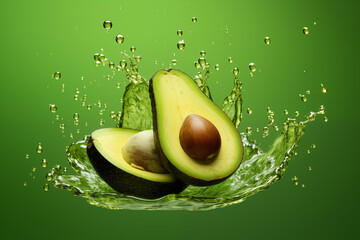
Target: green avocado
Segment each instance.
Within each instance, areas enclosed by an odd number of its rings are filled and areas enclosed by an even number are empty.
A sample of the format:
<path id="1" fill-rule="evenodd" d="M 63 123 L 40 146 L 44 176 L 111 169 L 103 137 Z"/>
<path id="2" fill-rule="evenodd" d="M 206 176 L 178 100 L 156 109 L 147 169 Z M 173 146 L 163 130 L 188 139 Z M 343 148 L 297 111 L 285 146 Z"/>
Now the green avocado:
<path id="1" fill-rule="evenodd" d="M 106 128 L 102 129 L 99 129 L 93 132 L 87 146 L 87 153 L 91 163 L 101 178 L 111 187 L 120 193 L 148 199 L 158 198 L 168 194 L 181 192 L 187 185 L 181 182 L 168 172 L 157 173 L 148 171 L 138 166 L 131 165 L 124 159 L 123 148 L 130 138 L 140 132 L 137 130 L 121 128 Z"/>
<path id="2" fill-rule="evenodd" d="M 157 71 L 150 81 L 150 87 L 149 91 L 152 105 L 154 134 L 155 146 L 164 165 L 174 176 L 187 184 L 198 186 L 206 186 L 216 184 L 223 181 L 234 173 L 241 163 L 243 154 L 243 147 L 240 135 L 236 128 L 228 116 L 210 99 L 200 90 L 191 77 L 180 71 L 173 69 Z M 205 119 L 214 125 L 220 135 L 221 141 L 221 146 L 216 156 L 204 161 L 200 161 L 190 156 L 183 148 L 179 136 L 184 122 L 188 116 L 192 116 L 195 114 Z"/>

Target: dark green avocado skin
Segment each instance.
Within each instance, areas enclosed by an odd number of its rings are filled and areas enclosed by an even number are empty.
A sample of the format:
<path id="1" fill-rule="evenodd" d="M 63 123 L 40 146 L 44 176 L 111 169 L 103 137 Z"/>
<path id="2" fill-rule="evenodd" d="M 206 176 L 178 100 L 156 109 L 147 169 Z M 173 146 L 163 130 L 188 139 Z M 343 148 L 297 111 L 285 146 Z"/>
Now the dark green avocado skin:
<path id="1" fill-rule="evenodd" d="M 154 96 L 153 81 L 153 77 L 150 79 L 149 86 L 150 84 L 149 91 L 151 101 L 153 116 L 153 124 L 154 136 L 155 146 L 157 150 L 162 163 L 168 170 L 170 172 L 177 178 L 181 181 L 189 185 L 200 186 L 208 186 L 212 185 L 217 184 L 227 179 L 231 174 L 230 175 L 220 179 L 216 179 L 209 181 L 204 180 L 193 177 L 186 174 L 178 169 L 170 162 L 162 149 L 159 139 L 158 127 L 157 120 L 157 115 L 156 100 Z M 171 72 L 171 69 L 167 70 Z"/>
<path id="2" fill-rule="evenodd" d="M 174 193 L 179 193 L 185 189 L 188 186 L 182 182 L 178 181 L 170 183 L 154 182 L 135 176 L 129 173 L 118 168 L 105 159 L 98 151 L 93 143 L 93 139 L 91 137 L 87 146 L 87 153 L 91 163 L 101 178 L 112 188 L 120 193 L 146 199 L 154 199 L 159 198 L 166 195 Z"/>

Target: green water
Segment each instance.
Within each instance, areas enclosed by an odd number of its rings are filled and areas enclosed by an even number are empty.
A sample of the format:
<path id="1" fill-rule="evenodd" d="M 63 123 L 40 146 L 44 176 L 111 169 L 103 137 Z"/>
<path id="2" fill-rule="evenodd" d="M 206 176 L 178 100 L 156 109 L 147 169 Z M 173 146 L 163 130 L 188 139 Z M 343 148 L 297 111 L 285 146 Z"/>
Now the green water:
<path id="1" fill-rule="evenodd" d="M 254 141 L 248 140 L 249 133 L 240 133 L 242 137 L 244 150 L 243 162 L 235 173 L 225 181 L 217 185 L 206 187 L 198 187 L 190 186 L 179 194 L 171 194 L 155 200 L 142 199 L 118 193 L 111 188 L 101 179 L 93 168 L 87 156 L 86 148 L 88 136 L 84 139 L 71 144 L 68 149 L 68 162 L 75 171 L 75 175 L 67 174 L 58 167 L 53 168 L 46 178 L 56 187 L 70 191 L 74 195 L 85 198 L 89 204 L 111 209 L 148 210 L 208 210 L 223 207 L 242 202 L 248 197 L 259 191 L 267 188 L 282 177 L 303 135 L 307 123 L 314 121 L 317 115 L 326 113 L 324 109 L 320 109 L 320 112 L 311 112 L 306 121 L 299 122 L 294 119 L 288 119 L 284 121 L 283 130 L 275 139 L 269 151 L 263 152 Z M 116 66 L 118 70 L 124 72 L 129 81 L 123 97 L 123 106 L 118 127 L 122 127 L 143 130 L 152 128 L 151 102 L 149 96 L 149 86 L 148 81 L 140 75 L 137 65 L 138 60 L 123 53 L 125 59 L 120 62 L 120 66 Z M 242 115 L 242 84 L 238 78 L 238 74 L 234 74 L 234 86 L 229 95 L 225 98 L 221 107 L 232 120 L 235 126 L 239 126 Z M 209 65 L 202 63 L 203 70 L 194 77 L 194 81 L 205 94 L 211 98 L 210 90 L 206 83 L 210 75 Z"/>

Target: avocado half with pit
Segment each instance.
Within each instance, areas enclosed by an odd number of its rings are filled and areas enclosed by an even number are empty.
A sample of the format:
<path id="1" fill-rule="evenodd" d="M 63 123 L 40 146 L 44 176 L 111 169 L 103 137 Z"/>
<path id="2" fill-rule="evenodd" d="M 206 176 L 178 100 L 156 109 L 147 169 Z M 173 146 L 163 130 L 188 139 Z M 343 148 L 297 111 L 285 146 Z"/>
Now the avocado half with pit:
<path id="1" fill-rule="evenodd" d="M 153 130 L 141 132 L 137 130 L 120 128 L 106 128 L 100 129 L 93 132 L 87 146 L 87 154 L 93 166 L 102 179 L 111 187 L 115 190 L 121 193 L 138 197 L 150 199 L 158 198 L 168 194 L 181 192 L 187 185 L 177 179 L 164 168 L 158 164 L 152 164 L 155 158 L 148 155 L 157 155 L 154 144 L 153 135 Z M 138 162 L 129 162 L 129 155 L 135 156 Z M 127 145 L 132 145 L 125 151 L 123 147 Z M 141 138 L 139 142 L 136 138 Z M 150 164 L 146 163 L 147 159 Z"/>
<path id="2" fill-rule="evenodd" d="M 239 166 L 242 160 L 243 154 L 243 147 L 241 138 L 239 133 L 229 117 L 210 99 L 203 93 L 190 76 L 178 70 L 173 69 L 157 71 L 150 81 L 150 96 L 152 104 L 155 146 L 164 165 L 175 177 L 188 184 L 199 186 L 205 186 L 219 183 L 232 175 Z"/>

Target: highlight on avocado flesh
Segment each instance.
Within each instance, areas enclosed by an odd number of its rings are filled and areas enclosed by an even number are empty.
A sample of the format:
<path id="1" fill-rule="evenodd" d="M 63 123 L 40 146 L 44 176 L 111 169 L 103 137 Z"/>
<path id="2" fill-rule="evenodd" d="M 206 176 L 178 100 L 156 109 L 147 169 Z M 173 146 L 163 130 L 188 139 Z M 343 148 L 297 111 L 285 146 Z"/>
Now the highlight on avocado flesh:
<path id="1" fill-rule="evenodd" d="M 93 167 L 102 179 L 111 187 L 120 193 L 138 197 L 152 199 L 161 197 L 173 193 L 178 193 L 185 189 L 187 185 L 181 182 L 168 172 L 164 172 L 164 168 L 159 168 L 158 163 L 152 164 L 146 164 L 138 163 L 137 159 L 132 159 L 131 151 L 127 148 L 140 139 L 148 141 L 145 145 L 145 149 L 141 150 L 141 145 L 138 146 L 136 151 L 140 151 L 142 155 L 153 156 L 153 153 L 144 153 L 149 149 L 153 148 L 148 140 L 152 137 L 150 133 L 142 133 L 138 130 L 119 128 L 105 128 L 99 129 L 93 132 L 87 146 L 87 154 Z M 162 173 L 147 171 L 146 167 L 156 171 L 160 171 Z M 124 159 L 124 150 L 127 155 L 127 160 Z M 139 166 L 141 167 L 134 167 L 134 165 Z M 128 144 L 125 150 L 124 147 Z"/>
<path id="2" fill-rule="evenodd" d="M 212 158 L 216 156 L 220 150 L 221 142 L 221 138 L 219 133 L 217 129 L 211 122 L 204 118 L 196 114 L 189 114 L 185 119 L 181 127 L 179 137 L 180 143 L 183 149 L 188 155 L 196 160 L 204 161 Z"/>
<path id="3" fill-rule="evenodd" d="M 161 160 L 166 168 L 177 178 L 189 185 L 202 186 L 214 185 L 223 181 L 233 174 L 240 165 L 243 154 L 243 147 L 240 135 L 230 118 L 206 95 L 201 91 L 192 78 L 178 70 L 170 69 L 157 71 L 150 81 L 150 93 L 153 115 L 153 124 L 155 144 Z M 203 117 L 202 122 L 208 122 L 204 125 L 213 125 L 210 135 L 216 135 L 217 130 L 220 137 L 214 137 L 211 141 L 214 146 L 212 150 L 206 149 L 205 154 L 200 153 L 185 146 L 190 140 L 184 137 L 190 135 L 185 124 Z M 200 145 L 201 137 L 199 137 L 196 144 Z M 206 129 L 199 132 L 206 133 Z M 186 118 L 190 115 L 189 119 Z"/>

